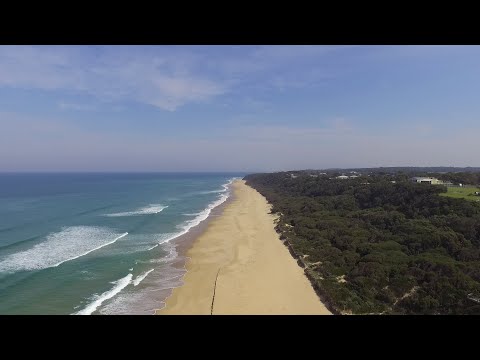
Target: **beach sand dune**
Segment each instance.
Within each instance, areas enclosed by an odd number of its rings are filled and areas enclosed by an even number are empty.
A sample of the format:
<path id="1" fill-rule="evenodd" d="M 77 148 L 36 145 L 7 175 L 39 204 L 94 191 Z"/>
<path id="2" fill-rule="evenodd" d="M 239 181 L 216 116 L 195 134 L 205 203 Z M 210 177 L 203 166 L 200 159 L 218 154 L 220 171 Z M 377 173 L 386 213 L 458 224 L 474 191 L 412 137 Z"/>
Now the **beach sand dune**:
<path id="1" fill-rule="evenodd" d="M 274 229 L 273 215 L 269 214 L 270 207 L 265 198 L 255 190 L 245 184 L 244 180 L 238 180 L 233 183 L 234 198 L 225 208 L 221 215 L 211 220 L 205 232 L 197 238 L 187 253 L 189 259 L 186 266 L 188 271 L 184 278 L 184 285 L 173 290 L 172 294 L 166 301 L 166 306 L 157 314 L 317 314 L 330 314 L 317 296 L 302 270 L 279 239 L 278 235 Z"/>

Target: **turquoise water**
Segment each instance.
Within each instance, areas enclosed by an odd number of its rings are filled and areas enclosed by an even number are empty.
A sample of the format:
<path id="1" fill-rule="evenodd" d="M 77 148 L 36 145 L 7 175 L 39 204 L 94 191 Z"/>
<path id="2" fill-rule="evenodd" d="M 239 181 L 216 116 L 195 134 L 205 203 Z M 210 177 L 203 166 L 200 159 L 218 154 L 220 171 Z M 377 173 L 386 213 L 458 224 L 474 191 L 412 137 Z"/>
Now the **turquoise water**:
<path id="1" fill-rule="evenodd" d="M 229 195 L 228 182 L 244 174 L 224 174 L 0 174 L 0 314 L 152 314 L 154 309 L 161 308 L 165 290 L 180 285 L 184 270 L 172 265 L 179 260 L 174 241 L 207 218 L 211 210 L 226 200 Z"/>

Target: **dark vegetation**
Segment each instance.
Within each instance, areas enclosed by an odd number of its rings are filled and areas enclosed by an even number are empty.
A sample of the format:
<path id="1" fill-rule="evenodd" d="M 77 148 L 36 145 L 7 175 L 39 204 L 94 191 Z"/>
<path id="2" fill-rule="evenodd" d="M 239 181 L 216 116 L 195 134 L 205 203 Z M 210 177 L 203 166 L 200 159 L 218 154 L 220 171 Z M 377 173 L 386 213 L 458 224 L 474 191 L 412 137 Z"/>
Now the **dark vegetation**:
<path id="1" fill-rule="evenodd" d="M 330 178 L 335 171 L 330 170 L 330 174 L 320 175 L 307 171 L 286 172 L 267 174 L 254 174 L 246 176 L 247 184 L 258 190 L 272 205 L 272 212 L 280 215 L 276 227 L 282 239 L 298 257 L 312 283 L 326 304 L 334 313 L 381 314 L 480 314 L 480 204 L 464 200 L 438 196 L 447 187 L 423 184 L 415 184 L 408 181 L 410 175 L 403 172 L 390 174 L 382 172 L 345 180 Z M 433 174 L 438 177 L 451 176 L 448 180 L 469 183 L 471 174 L 478 180 L 479 174 L 466 173 L 460 174 Z"/>
<path id="2" fill-rule="evenodd" d="M 363 174 L 374 175 L 394 175 L 398 178 L 399 176 L 402 180 L 406 180 L 411 177 L 416 176 L 435 177 L 441 180 L 455 184 L 459 184 L 480 185 L 480 168 L 433 167 L 381 167 L 379 168 L 363 168 L 341 169 L 313 170 L 291 171 L 288 173 L 299 174 L 307 173 L 312 174 L 322 174 L 326 173 L 330 176 L 336 176 L 344 174 L 349 175 L 356 172 Z"/>
<path id="3" fill-rule="evenodd" d="M 478 173 L 473 173 L 461 172 L 459 173 L 453 173 L 439 174 L 438 173 L 437 178 L 445 181 L 449 181 L 455 184 L 460 184 L 479 185 L 480 183 L 480 172 Z"/>
<path id="4" fill-rule="evenodd" d="M 362 168 L 340 169 L 314 170 L 307 170 L 310 171 L 328 172 L 337 171 L 346 172 L 353 171 L 357 171 L 363 173 L 389 174 L 396 173 L 405 173 L 414 176 L 422 176 L 431 173 L 437 173 L 435 174 L 444 173 L 477 173 L 477 176 L 480 171 L 480 168 L 476 167 L 411 167 L 378 167 L 376 168 Z"/>

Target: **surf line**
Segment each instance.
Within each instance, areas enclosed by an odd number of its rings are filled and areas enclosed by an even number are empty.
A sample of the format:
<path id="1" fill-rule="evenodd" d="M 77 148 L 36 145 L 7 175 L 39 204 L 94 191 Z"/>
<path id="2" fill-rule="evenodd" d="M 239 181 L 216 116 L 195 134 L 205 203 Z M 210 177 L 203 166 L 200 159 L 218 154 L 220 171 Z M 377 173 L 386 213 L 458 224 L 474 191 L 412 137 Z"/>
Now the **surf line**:
<path id="1" fill-rule="evenodd" d="M 213 310 L 215 297 L 217 282 L 219 273 L 221 269 L 221 267 L 220 267 L 217 272 L 215 280 L 213 294 L 211 306 L 211 314 L 209 315 L 213 315 Z"/>

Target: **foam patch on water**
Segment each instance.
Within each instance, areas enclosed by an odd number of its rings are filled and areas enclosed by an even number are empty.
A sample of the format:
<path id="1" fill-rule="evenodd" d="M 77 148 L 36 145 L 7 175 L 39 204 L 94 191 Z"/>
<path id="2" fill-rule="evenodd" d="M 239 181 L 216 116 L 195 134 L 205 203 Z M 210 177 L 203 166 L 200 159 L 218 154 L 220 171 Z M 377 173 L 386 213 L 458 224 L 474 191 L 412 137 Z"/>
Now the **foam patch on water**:
<path id="1" fill-rule="evenodd" d="M 142 261 L 142 263 L 148 263 L 157 264 L 170 262 L 178 257 L 178 253 L 176 250 L 176 246 L 171 244 L 165 243 L 167 244 L 162 245 L 163 249 L 163 250 L 168 251 L 168 254 L 160 258 L 152 259 L 151 259 L 147 261 Z"/>
<path id="2" fill-rule="evenodd" d="M 155 270 L 153 269 L 151 269 L 138 276 L 133 280 L 133 284 L 134 286 L 138 286 L 148 275 L 149 274 L 153 271 Z"/>
<path id="3" fill-rule="evenodd" d="M 121 234 L 113 232 L 110 228 L 87 226 L 75 226 L 73 227 L 65 227 L 59 232 L 49 234 L 44 241 L 27 250 L 11 254 L 0 261 L 0 272 L 13 272 L 25 270 L 38 270 L 58 266 L 65 262 L 73 260 L 86 255 L 92 252 L 114 243 L 118 240 L 128 235 L 128 232 Z"/>
<path id="4" fill-rule="evenodd" d="M 137 216 L 155 214 L 159 213 L 168 207 L 163 205 L 157 204 L 150 204 L 150 205 L 138 209 L 133 211 L 108 214 L 104 214 L 104 216 L 111 217 L 118 217 Z"/>

